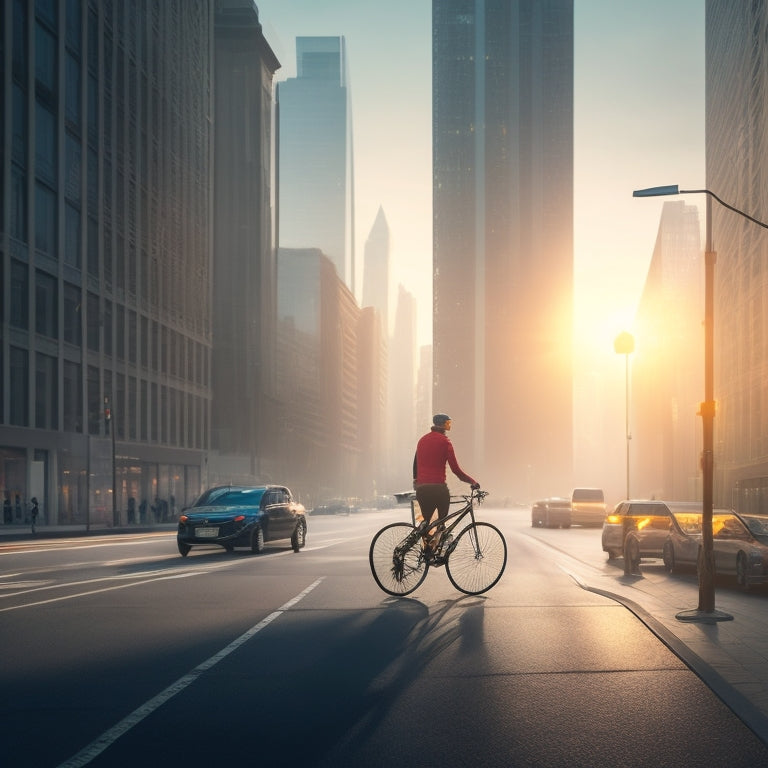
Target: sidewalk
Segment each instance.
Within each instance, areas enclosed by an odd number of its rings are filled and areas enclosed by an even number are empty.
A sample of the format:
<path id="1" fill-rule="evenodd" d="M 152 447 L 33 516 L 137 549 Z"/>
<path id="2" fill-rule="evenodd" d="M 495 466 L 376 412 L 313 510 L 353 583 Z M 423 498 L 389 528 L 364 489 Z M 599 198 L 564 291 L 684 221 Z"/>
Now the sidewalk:
<path id="1" fill-rule="evenodd" d="M 629 609 L 693 670 L 737 715 L 761 739 L 768 745 L 768 607 L 764 590 L 760 590 L 752 596 L 727 589 L 716 590 L 716 611 L 733 616 L 733 620 L 715 621 L 704 618 L 693 622 L 681 621 L 676 618 L 677 613 L 697 608 L 699 587 L 689 580 L 671 578 L 655 569 L 648 569 L 639 575 L 624 575 L 620 569 L 613 573 L 599 572 L 580 562 L 570 558 L 568 562 L 560 564 L 583 588 L 616 600 Z"/>
<path id="2" fill-rule="evenodd" d="M 115 535 L 158 532 L 165 531 L 176 531 L 178 525 L 177 521 L 162 523 L 150 523 L 115 526 L 109 526 L 102 523 L 95 523 L 88 526 L 84 524 L 76 525 L 53 525 L 37 524 L 35 534 L 31 533 L 31 524 L 0 524 L 0 541 L 42 540 L 56 538 L 62 538 L 86 536 Z"/>

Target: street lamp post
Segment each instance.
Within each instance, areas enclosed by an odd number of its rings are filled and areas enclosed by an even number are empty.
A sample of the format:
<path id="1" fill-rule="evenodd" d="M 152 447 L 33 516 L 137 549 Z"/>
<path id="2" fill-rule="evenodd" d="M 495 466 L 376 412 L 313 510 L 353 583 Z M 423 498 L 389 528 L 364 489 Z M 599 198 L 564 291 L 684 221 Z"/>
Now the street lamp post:
<path id="1" fill-rule="evenodd" d="M 104 411 L 105 425 L 106 429 L 111 435 L 112 473 L 112 504 L 113 526 L 117 527 L 119 523 L 117 508 L 116 491 L 116 463 L 115 440 L 115 428 L 112 422 L 112 410 L 110 406 L 110 401 L 108 396 L 104 396 Z"/>
<path id="2" fill-rule="evenodd" d="M 683 194 L 707 194 L 705 261 L 705 343 L 704 358 L 705 398 L 700 407 L 700 414 L 702 418 L 703 440 L 701 461 L 702 475 L 702 544 L 698 569 L 699 587 L 699 604 L 697 609 L 676 614 L 680 621 L 710 621 L 731 620 L 733 616 L 715 610 L 714 565 L 712 520 L 713 514 L 714 440 L 715 403 L 714 398 L 714 271 L 716 260 L 712 236 L 712 199 L 716 200 L 719 204 L 762 227 L 768 229 L 768 225 L 722 200 L 709 189 L 681 190 L 676 184 L 633 191 L 633 197 L 650 197 Z"/>
<path id="3" fill-rule="evenodd" d="M 634 337 L 629 333 L 625 331 L 617 336 L 614 342 L 614 347 L 616 354 L 625 354 L 625 427 L 626 449 L 626 498 L 630 499 L 630 448 L 631 434 L 629 426 L 629 355 L 634 352 Z"/>

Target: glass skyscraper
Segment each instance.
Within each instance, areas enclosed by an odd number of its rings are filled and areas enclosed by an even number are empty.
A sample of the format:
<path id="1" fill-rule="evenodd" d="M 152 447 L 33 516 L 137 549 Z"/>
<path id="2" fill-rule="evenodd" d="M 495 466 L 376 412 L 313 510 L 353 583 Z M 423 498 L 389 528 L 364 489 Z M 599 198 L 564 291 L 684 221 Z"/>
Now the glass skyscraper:
<path id="1" fill-rule="evenodd" d="M 520 500 L 569 491 L 572 481 L 573 103 L 573 0 L 521 0 L 499 3 L 482 0 L 433 0 L 434 410 L 449 413 L 455 421 L 452 436 L 463 466 L 497 494 Z"/>
<path id="2" fill-rule="evenodd" d="M 354 292 L 351 137 L 347 86 L 345 41 L 343 37 L 297 37 L 296 42 L 297 77 L 278 83 L 277 89 L 279 194 L 278 199 L 278 244 L 285 248 L 318 248 L 331 259 L 341 280 Z"/>

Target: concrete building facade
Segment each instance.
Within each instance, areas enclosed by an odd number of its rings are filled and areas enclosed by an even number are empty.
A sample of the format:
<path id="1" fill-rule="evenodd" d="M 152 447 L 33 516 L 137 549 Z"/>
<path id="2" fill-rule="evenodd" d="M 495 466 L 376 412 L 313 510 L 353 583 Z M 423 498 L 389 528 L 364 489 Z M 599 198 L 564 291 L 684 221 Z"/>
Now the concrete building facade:
<path id="1" fill-rule="evenodd" d="M 738 510 L 768 512 L 768 301 L 768 232 L 713 201 L 712 208 L 713 249 L 717 254 L 715 273 L 715 397 L 716 401 L 714 494 L 716 505 L 732 506 Z M 726 202 L 764 222 L 768 221 L 768 122 L 765 105 L 768 101 L 768 71 L 765 66 L 768 35 L 768 7 L 763 3 L 706 0 L 706 185 Z"/>
<path id="2" fill-rule="evenodd" d="M 0 355 L 0 489 L 21 517 L 31 496 L 39 500 L 42 523 L 108 523 L 151 517 L 153 505 L 163 517 L 201 491 L 210 427 L 212 183 L 212 3 L 201 0 L 153 0 L 140 4 L 77 1 L 64 3 L 5 0 L 2 5 L 0 79 L 3 119 L 0 140 L 0 258 L 3 292 Z"/>

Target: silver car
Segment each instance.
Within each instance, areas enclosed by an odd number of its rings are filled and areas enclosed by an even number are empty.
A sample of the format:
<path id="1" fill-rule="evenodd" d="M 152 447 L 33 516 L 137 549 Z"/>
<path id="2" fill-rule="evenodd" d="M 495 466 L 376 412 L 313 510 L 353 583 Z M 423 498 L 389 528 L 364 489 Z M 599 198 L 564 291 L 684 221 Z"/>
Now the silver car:
<path id="1" fill-rule="evenodd" d="M 728 510 L 714 510 L 712 523 L 713 531 L 713 552 L 716 574 L 735 576 L 737 583 L 747 590 L 752 584 L 768 583 L 768 515 L 740 515 Z M 685 512 L 673 514 L 673 523 L 663 547 L 663 558 L 665 565 L 670 572 L 686 567 L 696 567 L 702 540 L 702 514 Z"/>

